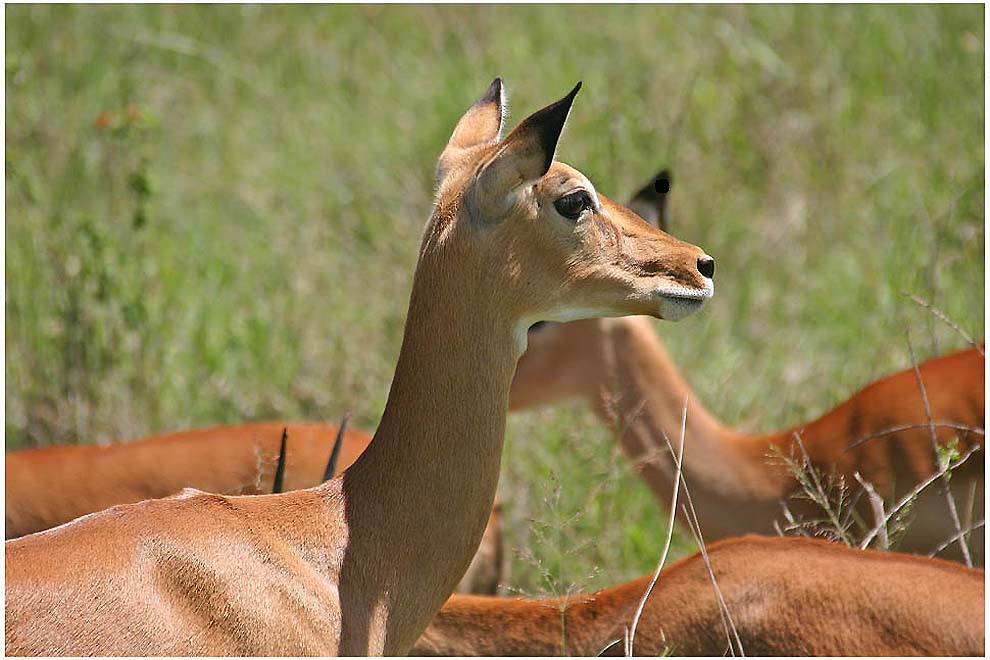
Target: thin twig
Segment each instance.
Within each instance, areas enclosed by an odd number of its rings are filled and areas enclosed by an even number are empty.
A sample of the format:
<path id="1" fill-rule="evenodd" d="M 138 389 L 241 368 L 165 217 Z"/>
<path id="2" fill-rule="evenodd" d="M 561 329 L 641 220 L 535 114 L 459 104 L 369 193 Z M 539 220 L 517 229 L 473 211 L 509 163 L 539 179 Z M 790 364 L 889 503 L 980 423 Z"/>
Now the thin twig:
<path id="1" fill-rule="evenodd" d="M 914 302 L 927 310 L 937 318 L 941 320 L 960 335 L 963 339 L 977 350 L 981 356 L 985 356 L 983 347 L 959 326 L 948 317 L 944 312 L 927 301 L 912 293 L 907 291 L 902 291 L 902 294 L 908 297 Z"/>
<path id="2" fill-rule="evenodd" d="M 785 500 L 781 500 L 780 502 L 785 519 L 789 525 L 785 530 L 781 531 L 776 521 L 774 521 L 775 527 L 780 535 L 783 536 L 785 531 L 795 531 L 806 538 L 810 538 L 811 536 L 805 528 L 797 521 Z"/>
<path id="3" fill-rule="evenodd" d="M 709 574 L 719 607 L 720 616 L 728 644 L 728 650 L 735 655 L 732 643 L 734 636 L 740 656 L 746 656 L 739 635 L 726 602 L 716 580 L 708 555 L 697 515 L 686 479 L 682 472 L 680 478 L 686 500 L 687 508 L 682 503 L 682 510 L 685 514 L 689 529 L 693 535 Z M 664 439 L 671 454 L 675 452 L 665 434 Z"/>
<path id="4" fill-rule="evenodd" d="M 745 653 L 737 630 L 726 602 L 719 586 L 713 570 L 694 507 L 689 498 L 690 512 L 686 506 L 682 505 L 682 510 L 689 522 L 688 526 L 698 546 L 715 594 L 719 610 L 720 617 L 727 642 L 727 650 L 735 658 L 737 648 L 739 657 L 745 657 Z M 681 483 L 686 488 L 686 481 Z M 733 638 L 736 642 L 733 647 Z"/>
<path id="5" fill-rule="evenodd" d="M 931 422 L 918 423 L 895 426 L 862 437 L 847 446 L 844 451 L 848 451 L 869 440 L 899 432 L 909 430 L 920 428 L 946 428 L 974 433 L 985 437 L 985 429 L 956 423 L 947 421 L 933 421 Z"/>
<path id="6" fill-rule="evenodd" d="M 677 509 L 677 501 L 679 489 L 686 432 L 686 422 L 688 401 L 686 397 L 682 419 L 680 451 L 676 458 L 676 465 L 675 480 L 670 509 L 670 517 L 664 546 L 656 569 L 649 585 L 640 602 L 632 621 L 627 649 L 627 655 L 633 655 L 635 636 L 638 624 L 647 601 L 659 577 L 667 556 L 672 538 Z"/>
<path id="7" fill-rule="evenodd" d="M 982 519 L 965 529 L 959 534 L 954 535 L 945 541 L 929 554 L 928 557 L 933 557 L 953 543 L 962 535 L 968 534 L 971 532 L 984 526 L 986 520 Z"/>
<path id="8" fill-rule="evenodd" d="M 623 642 L 623 640 L 618 638 L 611 641 L 599 651 L 596 655 L 596 657 L 601 657 L 605 655 L 609 650 L 618 644 Z"/>
<path id="9" fill-rule="evenodd" d="M 884 500 L 876 491 L 871 483 L 862 478 L 858 471 L 854 471 L 853 476 L 860 484 L 868 495 L 869 501 L 879 532 L 879 541 L 881 548 L 885 551 L 889 550 L 890 546 L 885 520 L 886 516 L 884 509 Z"/>
<path id="10" fill-rule="evenodd" d="M 881 524 L 885 526 L 897 512 L 918 496 L 923 490 L 942 477 L 946 473 L 959 467 L 981 447 L 973 447 L 961 457 L 961 458 L 937 472 L 931 475 L 899 500 L 887 513 Z M 878 525 L 865 536 L 858 546 L 862 549 L 866 549 L 872 540 L 879 532 Z"/>
<path id="11" fill-rule="evenodd" d="M 973 520 L 975 503 L 976 503 L 976 491 L 979 484 L 976 479 L 971 479 L 969 482 L 969 487 L 966 502 L 965 515 L 962 520 L 965 526 L 970 526 Z"/>
<path id="12" fill-rule="evenodd" d="M 936 467 L 941 467 L 939 455 L 939 445 L 935 428 L 932 424 L 932 417 L 928 397 L 915 356 L 910 336 L 910 331 L 907 331 L 906 337 L 914 371 L 922 397 L 929 426 L 934 459 Z M 944 493 L 952 521 L 959 536 L 958 543 L 967 567 L 972 568 L 972 561 L 968 547 L 962 531 L 962 527 L 954 498 L 952 494 L 947 473 L 942 473 Z"/>

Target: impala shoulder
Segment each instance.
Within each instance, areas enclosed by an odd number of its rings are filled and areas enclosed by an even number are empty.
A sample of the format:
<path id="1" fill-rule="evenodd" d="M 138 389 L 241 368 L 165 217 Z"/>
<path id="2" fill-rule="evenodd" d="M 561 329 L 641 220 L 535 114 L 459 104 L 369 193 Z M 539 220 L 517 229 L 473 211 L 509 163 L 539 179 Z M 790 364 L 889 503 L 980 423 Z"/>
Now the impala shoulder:
<path id="1" fill-rule="evenodd" d="M 209 495 L 209 493 L 190 487 L 186 487 L 177 493 L 162 499 L 170 499 L 175 500 L 190 499 L 200 495 Z"/>

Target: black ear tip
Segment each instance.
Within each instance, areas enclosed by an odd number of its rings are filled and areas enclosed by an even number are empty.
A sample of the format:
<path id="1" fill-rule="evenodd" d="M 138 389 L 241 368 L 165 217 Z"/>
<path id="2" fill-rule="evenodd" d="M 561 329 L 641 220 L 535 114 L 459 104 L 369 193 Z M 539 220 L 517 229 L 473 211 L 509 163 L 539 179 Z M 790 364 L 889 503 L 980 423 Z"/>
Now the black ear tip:
<path id="1" fill-rule="evenodd" d="M 489 86 L 485 93 L 479 101 L 479 103 L 487 103 L 499 100 L 502 94 L 503 82 L 501 77 L 496 77 Z"/>
<path id="2" fill-rule="evenodd" d="M 654 182 L 654 190 L 659 194 L 666 194 L 670 191 L 671 179 L 668 172 L 664 169 L 657 177 Z"/>
<path id="3" fill-rule="evenodd" d="M 579 81 L 571 91 L 563 98 L 552 106 L 550 107 L 557 107 L 566 115 L 569 111 L 578 92 L 582 86 L 582 82 Z"/>

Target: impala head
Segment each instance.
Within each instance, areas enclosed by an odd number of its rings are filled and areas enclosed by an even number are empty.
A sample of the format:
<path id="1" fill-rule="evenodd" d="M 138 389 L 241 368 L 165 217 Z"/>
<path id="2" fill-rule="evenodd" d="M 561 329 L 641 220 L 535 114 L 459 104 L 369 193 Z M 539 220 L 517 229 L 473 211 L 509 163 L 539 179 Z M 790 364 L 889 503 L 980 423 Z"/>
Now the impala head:
<path id="1" fill-rule="evenodd" d="M 501 138 L 505 105 L 501 79 L 496 79 L 482 98 L 460 119 L 437 165 L 438 193 L 434 214 L 425 234 L 421 260 L 432 251 L 471 257 L 489 285 L 481 292 L 491 297 L 489 304 L 503 306 L 522 332 L 534 323 L 606 316 L 645 315 L 676 321 L 699 309 L 712 294 L 711 259 L 701 249 L 670 236 L 625 207 L 600 194 L 584 173 L 553 159 L 558 139 L 580 84 L 559 101 L 529 116 L 505 137 Z"/>
<path id="2" fill-rule="evenodd" d="M 600 377 L 606 368 L 604 364 L 607 336 L 606 322 L 600 319 L 585 319 L 566 323 L 541 322 L 529 327 L 527 349 L 518 362 L 510 393 L 510 409 L 523 409 L 564 399 L 576 399 L 596 394 Z M 629 207 L 650 224 L 666 231 L 668 224 L 668 200 L 672 179 L 669 170 L 663 169 L 631 197 Z"/>

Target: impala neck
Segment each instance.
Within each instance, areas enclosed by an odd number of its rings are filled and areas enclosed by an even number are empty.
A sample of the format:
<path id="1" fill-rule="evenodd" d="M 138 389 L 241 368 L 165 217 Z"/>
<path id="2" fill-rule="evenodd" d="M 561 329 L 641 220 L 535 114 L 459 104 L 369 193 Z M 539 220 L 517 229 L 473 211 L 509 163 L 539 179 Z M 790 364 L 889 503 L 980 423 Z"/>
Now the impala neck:
<path id="1" fill-rule="evenodd" d="M 721 502 L 745 500 L 765 501 L 779 496 L 781 485 L 775 471 L 767 466 L 764 458 L 772 438 L 768 436 L 747 436 L 725 428 L 707 411 L 682 378 L 645 317 L 599 320 L 602 362 L 592 402 L 597 413 L 619 437 L 626 454 L 640 465 L 644 477 L 659 496 L 670 502 L 674 483 L 674 463 L 664 440 L 665 434 L 675 449 L 679 446 L 685 405 L 687 410 L 683 472 L 696 504 L 717 508 Z"/>
<path id="2" fill-rule="evenodd" d="M 341 591 L 365 600 L 366 611 L 343 614 L 366 617 L 373 624 L 369 639 L 342 639 L 341 653 L 389 653 L 409 646 L 416 639 L 397 639 L 395 630 L 423 629 L 462 577 L 479 545 L 493 503 L 499 472 L 509 385 L 522 346 L 518 346 L 510 316 L 501 312 L 491 273 L 461 277 L 450 267 L 453 255 L 430 255 L 424 250 L 416 272 L 400 355 L 382 420 L 368 449 L 344 475 L 342 484 L 349 538 L 341 573 Z M 375 638 L 375 630 L 384 631 L 384 639 Z"/>

